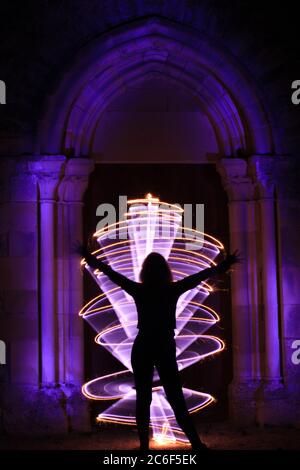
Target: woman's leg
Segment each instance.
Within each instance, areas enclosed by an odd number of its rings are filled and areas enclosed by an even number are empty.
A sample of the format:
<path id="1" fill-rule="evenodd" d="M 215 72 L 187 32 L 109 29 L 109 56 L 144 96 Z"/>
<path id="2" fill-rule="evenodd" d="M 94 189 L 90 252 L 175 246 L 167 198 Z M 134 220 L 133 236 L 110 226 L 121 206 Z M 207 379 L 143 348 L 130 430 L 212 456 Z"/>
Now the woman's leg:
<path id="1" fill-rule="evenodd" d="M 136 420 L 140 442 L 141 449 L 146 450 L 149 448 L 149 432 L 150 412 L 150 408 L 152 397 L 152 386 L 154 366 L 152 354 L 151 356 L 150 349 L 147 345 L 147 341 L 137 335 L 132 350 L 131 359 L 134 376 L 136 392 Z"/>
<path id="2" fill-rule="evenodd" d="M 178 424 L 183 430 L 190 442 L 193 448 L 200 448 L 205 446 L 201 441 L 188 411 L 182 389 L 182 387 L 176 359 L 176 348 L 175 341 L 173 339 L 169 341 L 165 341 L 163 347 L 160 349 L 159 354 L 156 358 L 155 364 L 157 369 L 168 400 L 174 412 L 174 414 Z"/>

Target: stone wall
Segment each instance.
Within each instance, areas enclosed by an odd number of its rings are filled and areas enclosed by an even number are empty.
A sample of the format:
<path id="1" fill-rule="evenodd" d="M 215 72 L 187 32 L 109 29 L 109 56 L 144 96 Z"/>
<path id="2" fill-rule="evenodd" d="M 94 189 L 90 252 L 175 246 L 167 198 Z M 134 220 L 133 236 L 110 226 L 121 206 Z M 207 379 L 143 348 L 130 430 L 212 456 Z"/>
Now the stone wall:
<path id="1" fill-rule="evenodd" d="M 1 159 L 1 190 L 0 219 L 1 247 L 0 251 L 1 303 L 0 320 L 1 336 L 6 346 L 6 364 L 0 365 L 0 411 L 0 432 L 27 434 L 29 427 L 32 434 L 50 434 L 88 430 L 90 425 L 87 403 L 80 394 L 83 380 L 83 338 L 82 323 L 77 314 L 82 305 L 82 286 L 72 280 L 72 276 L 78 275 L 78 260 L 70 251 L 73 242 L 81 237 L 80 216 L 74 218 L 73 214 L 81 211 L 81 198 L 87 171 L 76 174 L 76 166 L 87 163 L 77 159 L 75 165 L 65 164 L 65 157 L 23 158 Z M 70 238 L 69 224 L 60 225 L 59 215 L 69 219 L 73 217 L 75 226 L 72 231 L 76 239 Z"/>

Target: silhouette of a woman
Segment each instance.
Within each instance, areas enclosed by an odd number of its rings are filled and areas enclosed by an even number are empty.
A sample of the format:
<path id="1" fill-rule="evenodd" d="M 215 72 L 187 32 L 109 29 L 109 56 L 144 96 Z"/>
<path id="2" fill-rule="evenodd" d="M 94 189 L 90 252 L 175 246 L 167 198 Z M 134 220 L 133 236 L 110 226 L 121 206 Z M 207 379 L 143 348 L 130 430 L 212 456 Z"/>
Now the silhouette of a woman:
<path id="1" fill-rule="evenodd" d="M 176 282 L 172 281 L 172 273 L 166 260 L 161 254 L 154 252 L 150 253 L 144 260 L 140 275 L 140 282 L 135 282 L 120 274 L 88 252 L 85 247 L 81 246 L 77 250 L 85 259 L 89 266 L 99 269 L 113 281 L 134 298 L 138 315 L 138 322 L 137 327 L 139 331 L 132 348 L 131 359 L 133 369 L 136 391 L 136 418 L 141 450 L 145 451 L 149 450 L 149 434 L 150 406 L 152 398 L 152 386 L 154 367 L 156 367 L 169 402 L 174 412 L 177 422 L 187 436 L 194 450 L 202 449 L 206 447 L 199 437 L 185 402 L 176 359 L 176 345 L 174 337 L 174 330 L 176 326 L 176 305 L 179 297 L 185 292 L 195 287 L 206 279 L 228 271 L 233 264 L 239 262 L 239 257 L 237 252 L 227 255 L 225 259 L 214 267 L 205 269 Z"/>

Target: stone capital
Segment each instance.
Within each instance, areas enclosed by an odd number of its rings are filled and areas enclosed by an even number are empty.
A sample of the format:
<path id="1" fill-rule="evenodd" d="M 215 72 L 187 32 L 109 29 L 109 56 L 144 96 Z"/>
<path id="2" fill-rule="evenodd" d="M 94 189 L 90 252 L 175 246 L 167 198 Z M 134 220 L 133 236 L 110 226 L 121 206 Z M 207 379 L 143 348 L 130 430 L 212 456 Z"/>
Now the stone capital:
<path id="1" fill-rule="evenodd" d="M 250 173 L 253 178 L 256 188 L 257 192 L 257 196 L 261 199 L 273 199 L 276 185 L 276 166 L 277 164 L 276 157 L 272 156 L 252 156 L 249 160 L 249 169 Z"/>
<path id="2" fill-rule="evenodd" d="M 58 184 L 62 176 L 66 159 L 66 157 L 62 155 L 58 155 L 54 156 L 44 155 L 46 156 L 41 156 L 37 159 L 33 161 L 28 162 L 28 166 L 29 172 L 35 176 L 37 180 L 39 188 L 41 201 L 48 201 L 55 200 L 57 191 Z"/>
<path id="3" fill-rule="evenodd" d="M 260 156 L 254 155 L 249 158 L 249 172 L 253 180 L 256 187 L 256 192 L 259 199 L 273 199 L 274 197 L 275 187 L 279 198 L 300 198 L 300 189 L 299 185 L 300 171 L 299 157 L 295 156 L 282 155 L 268 156 Z"/>
<path id="4" fill-rule="evenodd" d="M 222 178 L 223 186 L 228 195 L 229 201 L 244 201 L 253 200 L 254 196 L 254 186 L 252 180 L 248 174 L 248 166 L 246 161 L 242 159 L 234 158 L 222 158 L 217 164 L 217 170 Z"/>
<path id="5" fill-rule="evenodd" d="M 83 197 L 84 193 L 87 188 L 90 174 L 94 168 L 94 163 L 91 159 L 85 158 L 74 158 L 67 161 L 65 168 L 64 176 L 59 186 L 59 197 L 60 201 L 65 202 L 82 202 Z"/>

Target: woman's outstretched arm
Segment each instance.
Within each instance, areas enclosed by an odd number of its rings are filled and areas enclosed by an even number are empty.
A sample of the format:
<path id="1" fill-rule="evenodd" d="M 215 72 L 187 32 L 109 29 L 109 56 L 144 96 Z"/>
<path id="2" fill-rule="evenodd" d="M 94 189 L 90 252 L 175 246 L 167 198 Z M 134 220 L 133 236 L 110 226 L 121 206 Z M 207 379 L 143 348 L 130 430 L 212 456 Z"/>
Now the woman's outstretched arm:
<path id="1" fill-rule="evenodd" d="M 89 266 L 95 269 L 99 269 L 101 271 L 110 278 L 110 280 L 119 286 L 131 295 L 133 295 L 136 291 L 138 284 L 137 282 L 131 280 L 113 269 L 107 264 L 97 258 L 96 256 L 92 255 L 84 245 L 80 245 L 76 248 L 76 252 L 83 257 Z"/>
<path id="2" fill-rule="evenodd" d="M 180 295 L 189 290 L 195 287 L 205 280 L 216 276 L 223 273 L 227 272 L 233 264 L 241 262 L 241 258 L 237 250 L 233 254 L 226 255 L 225 259 L 213 267 L 205 269 L 194 274 L 186 277 L 174 283 L 175 286 L 178 291 L 179 295 Z"/>

